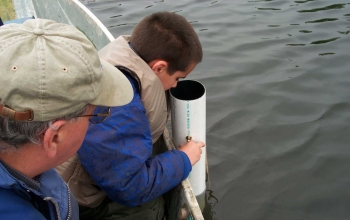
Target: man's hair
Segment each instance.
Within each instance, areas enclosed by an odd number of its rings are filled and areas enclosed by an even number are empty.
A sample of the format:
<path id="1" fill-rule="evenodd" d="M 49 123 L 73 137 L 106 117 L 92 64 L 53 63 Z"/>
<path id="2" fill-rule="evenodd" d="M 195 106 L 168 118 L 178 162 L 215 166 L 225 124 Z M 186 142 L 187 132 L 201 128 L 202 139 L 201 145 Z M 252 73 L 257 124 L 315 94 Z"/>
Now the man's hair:
<path id="1" fill-rule="evenodd" d="M 168 63 L 168 72 L 172 74 L 177 71 L 186 71 L 192 63 L 198 63 L 202 61 L 203 53 L 201 44 L 198 37 L 191 24 L 183 17 L 171 12 L 159 12 L 150 15 L 141 20 L 134 29 L 130 41 L 131 45 L 140 56 L 146 63 L 159 59 L 164 60 Z"/>
<path id="2" fill-rule="evenodd" d="M 48 121 L 40 122 L 42 121 L 22 122 L 18 121 L 10 120 L 4 117 L 0 116 L 0 153 L 4 151 L 12 149 L 17 151 L 19 145 L 26 144 L 30 142 L 35 144 L 39 144 L 44 134 L 47 129 L 58 129 L 52 126 L 55 121 L 62 120 L 68 121 L 71 120 L 75 120 L 86 112 L 90 105 L 88 103 L 86 106 L 76 112 L 70 114 L 66 116 Z"/>

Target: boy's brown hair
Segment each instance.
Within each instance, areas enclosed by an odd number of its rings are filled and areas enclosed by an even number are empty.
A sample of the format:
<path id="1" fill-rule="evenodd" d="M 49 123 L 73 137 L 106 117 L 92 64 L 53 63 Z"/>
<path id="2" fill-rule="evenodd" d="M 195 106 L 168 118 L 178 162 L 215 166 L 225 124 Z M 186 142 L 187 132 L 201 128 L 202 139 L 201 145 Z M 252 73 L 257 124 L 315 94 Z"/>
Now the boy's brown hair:
<path id="1" fill-rule="evenodd" d="M 191 64 L 201 62 L 203 56 L 202 47 L 197 35 L 192 26 L 185 18 L 177 14 L 170 12 L 159 12 L 150 15 L 141 20 L 134 29 L 130 41 L 131 45 L 144 61 L 147 63 L 157 59 L 164 60 L 168 63 L 168 72 L 172 74 L 177 71 L 186 71 Z"/>

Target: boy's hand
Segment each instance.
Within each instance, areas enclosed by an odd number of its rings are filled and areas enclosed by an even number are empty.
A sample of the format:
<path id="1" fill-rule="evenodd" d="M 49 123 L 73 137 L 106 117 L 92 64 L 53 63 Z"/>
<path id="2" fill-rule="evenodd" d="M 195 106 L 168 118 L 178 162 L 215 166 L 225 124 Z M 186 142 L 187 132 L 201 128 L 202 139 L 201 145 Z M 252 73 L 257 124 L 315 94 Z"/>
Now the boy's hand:
<path id="1" fill-rule="evenodd" d="M 205 144 L 202 142 L 198 142 L 190 141 L 185 144 L 186 145 L 182 145 L 177 149 L 184 152 L 189 158 L 192 166 L 199 161 L 200 157 L 202 153 L 202 149 L 200 148 L 204 147 Z"/>

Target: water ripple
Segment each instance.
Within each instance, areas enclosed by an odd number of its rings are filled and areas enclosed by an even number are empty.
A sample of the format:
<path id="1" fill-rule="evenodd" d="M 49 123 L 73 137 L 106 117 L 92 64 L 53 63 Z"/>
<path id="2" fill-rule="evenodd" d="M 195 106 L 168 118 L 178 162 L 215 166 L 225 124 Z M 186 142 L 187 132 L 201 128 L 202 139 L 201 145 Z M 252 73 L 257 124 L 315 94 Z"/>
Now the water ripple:
<path id="1" fill-rule="evenodd" d="M 308 3 L 306 2 L 315 1 L 313 0 L 305 0 L 303 1 L 293 1 L 296 3 Z"/>
<path id="2" fill-rule="evenodd" d="M 212 5 L 216 3 L 218 3 L 218 1 L 214 1 L 208 4 L 205 5 Z"/>
<path id="3" fill-rule="evenodd" d="M 312 31 L 306 30 L 301 30 L 298 32 L 303 33 L 312 33 Z"/>
<path id="4" fill-rule="evenodd" d="M 318 54 L 321 56 L 332 55 L 336 54 L 334 53 L 328 52 L 330 53 L 324 53 Z"/>
<path id="5" fill-rule="evenodd" d="M 349 35 L 350 31 L 338 31 L 338 33 L 347 35 L 348 33 Z"/>
<path id="6" fill-rule="evenodd" d="M 256 2 L 270 2 L 274 0 L 256 0 L 254 1 L 247 1 L 251 3 Z"/>
<path id="7" fill-rule="evenodd" d="M 340 37 L 335 37 L 337 38 L 333 38 L 324 40 L 320 40 L 312 42 L 310 43 L 313 44 L 323 44 L 328 43 L 333 41 L 337 41 L 335 40 L 340 39 Z"/>
<path id="8" fill-rule="evenodd" d="M 326 22 L 340 20 L 337 18 L 326 18 L 317 20 L 312 21 L 308 21 L 304 23 L 321 23 Z"/>
<path id="9" fill-rule="evenodd" d="M 306 46 L 306 44 L 285 44 L 288 46 Z"/>
<path id="10" fill-rule="evenodd" d="M 107 28 L 111 28 L 123 26 L 134 26 L 138 23 L 122 23 L 124 24 L 119 24 L 107 26 Z"/>
<path id="11" fill-rule="evenodd" d="M 335 4 L 321 8 L 317 8 L 308 10 L 303 10 L 297 11 L 301 13 L 310 12 L 315 12 L 327 10 L 337 9 L 341 9 L 345 7 L 346 4 Z"/>
<path id="12" fill-rule="evenodd" d="M 272 10 L 272 11 L 276 10 L 280 10 L 282 9 L 274 8 L 256 8 L 259 10 Z"/>

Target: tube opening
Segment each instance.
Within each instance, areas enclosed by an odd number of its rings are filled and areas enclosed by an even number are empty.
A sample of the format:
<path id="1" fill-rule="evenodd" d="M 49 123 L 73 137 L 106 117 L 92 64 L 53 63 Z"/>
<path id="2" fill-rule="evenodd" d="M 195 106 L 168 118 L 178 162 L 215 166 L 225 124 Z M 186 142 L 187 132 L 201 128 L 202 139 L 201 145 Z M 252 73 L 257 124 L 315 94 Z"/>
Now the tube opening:
<path id="1" fill-rule="evenodd" d="M 205 87 L 200 82 L 191 80 L 182 80 L 184 81 L 180 81 L 177 83 L 177 87 L 173 88 L 170 89 L 170 94 L 175 98 L 181 100 L 189 101 L 191 100 L 195 100 L 201 97 L 205 94 Z"/>

